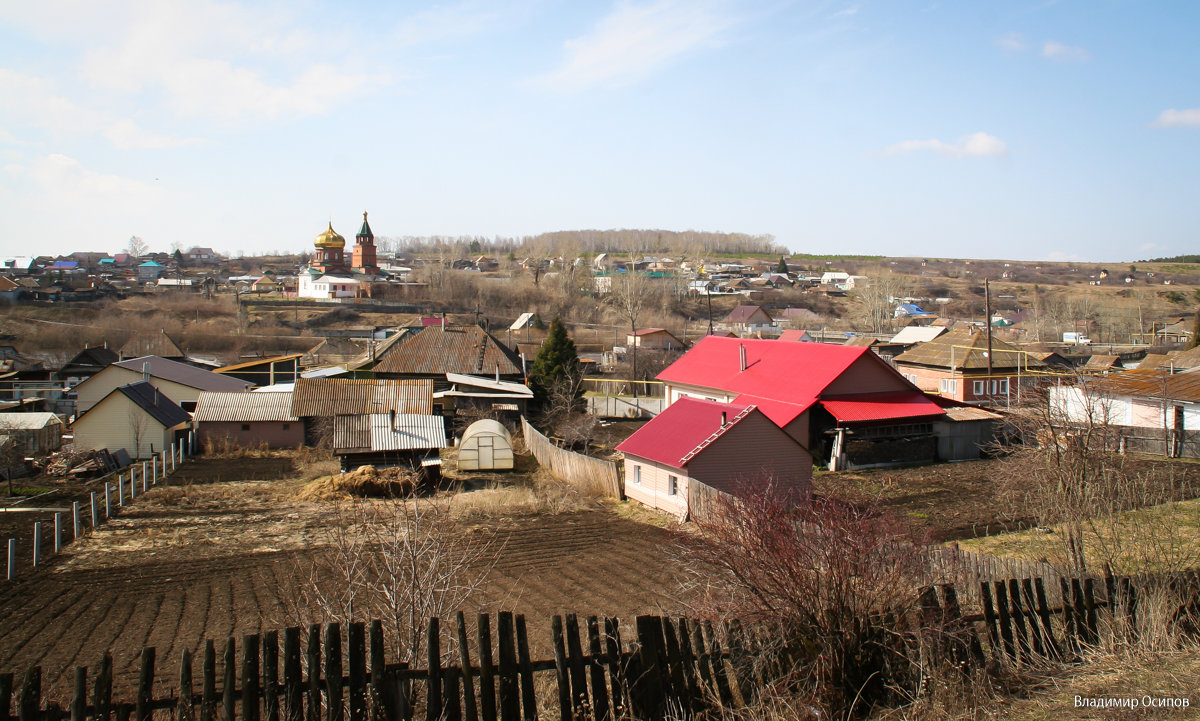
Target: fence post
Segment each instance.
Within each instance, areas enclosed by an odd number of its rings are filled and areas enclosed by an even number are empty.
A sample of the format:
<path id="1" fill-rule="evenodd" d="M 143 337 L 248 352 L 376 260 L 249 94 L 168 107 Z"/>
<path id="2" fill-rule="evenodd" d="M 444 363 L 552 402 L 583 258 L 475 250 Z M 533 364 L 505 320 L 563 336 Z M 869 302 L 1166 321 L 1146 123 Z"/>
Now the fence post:
<path id="1" fill-rule="evenodd" d="M 129 495 L 129 499 L 131 503 L 135 500 L 136 496 L 136 480 L 133 473 L 131 473 Z M 145 463 L 143 463 L 143 471 L 142 475 L 144 479 L 145 473 Z"/>
<path id="2" fill-rule="evenodd" d="M 41 552 L 42 532 L 41 527 L 43 522 L 34 522 L 33 557 L 33 566 L 35 567 L 39 565 L 41 558 Z"/>
<path id="3" fill-rule="evenodd" d="M 54 532 L 53 547 L 56 554 L 61 552 L 62 540 L 62 513 L 57 511 L 54 515 Z"/>
<path id="4" fill-rule="evenodd" d="M 99 525 L 99 511 L 97 494 L 94 491 L 90 493 L 90 506 L 92 523 L 92 527 L 94 528 Z"/>
<path id="5" fill-rule="evenodd" d="M 15 577 L 16 567 L 16 548 L 17 542 L 15 538 L 10 538 L 8 541 L 7 566 L 7 579 L 11 580 Z"/>
<path id="6" fill-rule="evenodd" d="M 105 512 L 105 520 L 111 519 L 111 484 L 106 483 L 105 488 L 104 504 Z"/>
<path id="7" fill-rule="evenodd" d="M 73 536 L 72 540 L 78 540 L 79 536 L 82 535 L 82 521 L 80 507 L 80 503 L 75 500 L 72 504 Z"/>
<path id="8" fill-rule="evenodd" d="M 158 475 L 158 455 L 156 454 L 151 457 L 151 469 L 150 482 L 156 483 Z M 149 483 L 145 477 L 143 477 L 143 492 L 147 492 Z"/>

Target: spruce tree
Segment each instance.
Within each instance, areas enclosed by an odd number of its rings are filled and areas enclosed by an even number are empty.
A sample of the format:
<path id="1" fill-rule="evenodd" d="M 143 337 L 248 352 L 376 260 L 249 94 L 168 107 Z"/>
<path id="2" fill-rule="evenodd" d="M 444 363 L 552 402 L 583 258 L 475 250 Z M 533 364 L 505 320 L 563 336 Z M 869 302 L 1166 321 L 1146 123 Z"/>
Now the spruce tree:
<path id="1" fill-rule="evenodd" d="M 579 360 L 575 345 L 559 317 L 555 317 L 550 325 L 547 337 L 541 346 L 530 370 L 529 383 L 538 401 L 545 401 L 554 383 L 567 376 L 578 371 Z M 581 394 L 581 388 L 576 394 Z"/>
<path id="2" fill-rule="evenodd" d="M 786 275 L 788 272 L 788 267 L 785 258 L 781 256 L 778 264 L 776 268 L 776 272 L 780 274 Z"/>

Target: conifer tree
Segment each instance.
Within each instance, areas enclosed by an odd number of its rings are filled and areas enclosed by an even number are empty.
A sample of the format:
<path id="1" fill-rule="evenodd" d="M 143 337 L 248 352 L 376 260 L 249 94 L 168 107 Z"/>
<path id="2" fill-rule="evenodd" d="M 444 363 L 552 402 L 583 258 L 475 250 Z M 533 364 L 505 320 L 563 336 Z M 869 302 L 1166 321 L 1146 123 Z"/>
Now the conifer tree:
<path id="1" fill-rule="evenodd" d="M 776 272 L 780 274 L 786 275 L 788 272 L 788 267 L 785 259 L 782 255 L 776 268 Z"/>
<path id="2" fill-rule="evenodd" d="M 550 325 L 547 337 L 541 346 L 530 370 L 529 381 L 536 397 L 540 402 L 545 400 L 554 384 L 571 374 L 578 373 L 579 359 L 574 342 L 569 336 L 564 325 L 559 317 L 555 317 Z M 576 396 L 581 395 L 581 388 L 576 392 Z"/>

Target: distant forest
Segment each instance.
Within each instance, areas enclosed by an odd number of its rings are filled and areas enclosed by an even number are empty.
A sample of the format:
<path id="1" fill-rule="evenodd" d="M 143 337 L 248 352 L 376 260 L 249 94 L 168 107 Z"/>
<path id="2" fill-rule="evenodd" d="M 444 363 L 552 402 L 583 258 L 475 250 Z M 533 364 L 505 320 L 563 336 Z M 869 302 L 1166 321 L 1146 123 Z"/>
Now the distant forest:
<path id="1" fill-rule="evenodd" d="M 737 256 L 762 255 L 788 255 L 788 250 L 777 243 L 773 235 L 756 235 L 718 232 L 620 229 L 616 230 L 591 230 L 559 231 L 517 238 L 496 236 L 492 238 L 480 236 L 407 236 L 395 238 L 381 238 L 377 241 L 384 251 L 419 253 L 437 252 L 462 257 L 472 254 L 508 254 L 536 256 L 574 256 L 586 254 L 594 255 L 604 252 L 614 254 L 664 254 L 698 256 L 726 255 Z"/>
<path id="2" fill-rule="evenodd" d="M 1153 258 L 1146 260 L 1140 260 L 1136 262 L 1147 263 L 1145 262 L 1158 263 L 1200 263 L 1200 255 L 1191 254 L 1168 257 Z"/>

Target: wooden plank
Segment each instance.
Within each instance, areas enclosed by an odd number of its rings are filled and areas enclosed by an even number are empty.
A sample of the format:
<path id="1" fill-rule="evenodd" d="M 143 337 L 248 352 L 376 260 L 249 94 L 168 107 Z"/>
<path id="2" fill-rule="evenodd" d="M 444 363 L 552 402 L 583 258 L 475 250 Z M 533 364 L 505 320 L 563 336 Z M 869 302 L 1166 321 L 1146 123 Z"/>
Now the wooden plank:
<path id="1" fill-rule="evenodd" d="M 469 647 L 469 641 L 464 612 L 458 611 L 456 615 L 456 630 L 459 660 L 462 676 L 462 688 L 464 707 L 464 714 L 466 721 L 478 721 L 478 715 Z"/>
<path id="2" fill-rule="evenodd" d="M 153 701 L 153 685 L 155 673 L 155 665 L 156 653 L 154 647 L 147 647 L 142 650 L 136 699 L 135 717 L 137 721 L 149 721 L 152 712 L 151 705 Z"/>
<path id="3" fill-rule="evenodd" d="M 480 656 L 479 693 L 479 708 L 482 721 L 496 721 L 497 716 L 492 646 L 490 616 L 480 613 L 477 618 L 477 650 Z"/>
<path id="4" fill-rule="evenodd" d="M 190 649 L 185 648 L 181 654 L 178 696 L 178 704 L 176 710 L 176 721 L 192 721 L 194 714 L 194 690 L 192 657 Z"/>
<path id="5" fill-rule="evenodd" d="M 990 647 L 993 656 L 999 656 L 1002 646 L 998 629 L 998 616 L 995 609 L 990 583 L 986 581 L 980 581 L 980 600 Z"/>
<path id="6" fill-rule="evenodd" d="M 308 675 L 307 686 L 307 703 L 305 721 L 319 721 L 322 717 L 321 666 L 321 624 L 314 624 L 309 627 L 306 650 L 307 670 Z"/>
<path id="7" fill-rule="evenodd" d="M 461 707 L 459 701 L 460 691 L 460 677 L 461 669 L 449 667 L 443 672 L 443 713 L 441 718 L 445 721 L 462 721 Z"/>
<path id="8" fill-rule="evenodd" d="M 428 673 L 426 711 L 428 721 L 439 721 L 442 715 L 442 674 L 440 652 L 440 637 L 439 620 L 435 617 L 431 617 L 428 622 L 427 633 L 427 649 Z"/>
<path id="9" fill-rule="evenodd" d="M 709 649 L 710 660 L 712 665 L 714 678 L 722 704 L 729 707 L 733 702 L 733 696 L 731 687 L 729 683 L 726 664 L 722 646 L 711 621 L 704 621 L 704 628 L 705 635 Z"/>
<path id="10" fill-rule="evenodd" d="M 378 619 L 372 621 L 370 631 L 370 664 L 371 704 L 375 718 L 393 719 L 395 708 L 393 692 L 386 666 L 385 642 L 382 621 Z"/>
<path id="11" fill-rule="evenodd" d="M 733 670 L 738 693 L 742 699 L 742 703 L 747 705 L 753 703 L 756 695 L 756 690 L 752 673 L 754 660 L 747 652 L 745 641 L 740 622 L 735 619 L 726 623 L 726 635 L 728 651 L 728 659 Z"/>
<path id="12" fill-rule="evenodd" d="M 688 697 L 688 691 L 682 667 L 682 657 L 674 625 L 669 617 L 663 617 L 662 622 L 664 637 L 664 652 L 667 674 L 665 678 L 669 679 L 670 686 L 667 697 L 674 708 L 682 708 L 686 706 L 685 701 Z"/>
<path id="13" fill-rule="evenodd" d="M 326 721 L 341 721 L 345 718 L 343 699 L 343 662 L 341 640 L 341 631 L 339 623 L 330 623 L 325 626 L 324 649 L 325 660 L 324 670 L 326 697 Z"/>
<path id="14" fill-rule="evenodd" d="M 622 645 L 620 635 L 619 620 L 611 617 L 605 617 L 605 661 L 608 668 L 610 682 L 612 714 L 613 718 L 620 718 L 628 712 L 628 701 L 625 695 L 626 686 L 624 669 L 622 663 Z"/>
<path id="15" fill-rule="evenodd" d="M 79 666 L 75 668 L 74 679 L 74 689 L 72 699 L 70 706 L 70 715 L 71 721 L 85 721 L 87 708 L 87 667 Z"/>
<path id="16" fill-rule="evenodd" d="M 593 700 L 592 714 L 595 721 L 605 721 L 610 719 L 610 711 L 608 689 L 604 671 L 603 658 L 603 652 L 601 644 L 599 620 L 596 616 L 589 616 L 586 621 L 589 653 L 590 657 L 588 665 L 591 688 L 591 696 Z"/>
<path id="17" fill-rule="evenodd" d="M 697 621 L 691 624 L 691 640 L 689 645 L 692 651 L 699 677 L 698 680 L 701 696 L 715 696 L 717 692 L 713 677 L 711 665 L 703 635 L 703 624 Z"/>
<path id="18" fill-rule="evenodd" d="M 366 721 L 367 715 L 366 697 L 367 681 L 365 627 L 362 622 L 353 622 L 349 627 L 347 656 L 350 721 Z"/>
<path id="19" fill-rule="evenodd" d="M 568 657 L 568 666 L 570 677 L 573 708 L 577 717 L 581 716 L 590 706 L 587 688 L 587 675 L 580 637 L 579 623 L 576 614 L 572 613 L 566 615 L 564 628 Z"/>
<path id="20" fill-rule="evenodd" d="M 703 695 L 698 681 L 696 656 L 693 651 L 692 642 L 691 626 L 686 618 L 678 618 L 678 637 L 681 663 L 681 667 L 688 696 L 692 701 L 691 708 L 697 711 Z"/>
<path id="21" fill-rule="evenodd" d="M 1071 590 L 1072 604 L 1074 611 L 1073 615 L 1077 642 L 1084 644 L 1090 644 L 1091 642 L 1087 621 L 1086 609 L 1083 597 L 1082 585 L 1077 577 L 1071 580 Z"/>
<path id="22" fill-rule="evenodd" d="M 41 680 L 42 674 L 40 666 L 33 666 L 26 671 L 19 694 L 18 703 L 18 721 L 39 721 L 41 706 Z"/>
<path id="23" fill-rule="evenodd" d="M 404 721 L 412 721 L 413 715 L 411 680 L 407 662 L 398 662 L 393 675 L 393 686 L 395 694 L 396 710 L 397 716 Z"/>
<path id="24" fill-rule="evenodd" d="M 1002 639 L 1005 652 L 1008 658 L 1015 659 L 1017 655 L 1012 627 L 1006 582 L 998 580 L 994 582 L 994 587 L 996 602 L 996 610 Z"/>
<path id="25" fill-rule="evenodd" d="M 555 615 L 552 620 L 552 634 L 555 653 L 555 666 L 560 712 L 560 721 L 573 721 L 574 717 L 572 709 L 572 697 L 564 636 L 562 616 Z"/>
<path id="26" fill-rule="evenodd" d="M 262 656 L 262 675 L 263 715 L 264 721 L 280 721 L 279 672 L 279 640 L 277 631 L 270 631 L 263 635 Z"/>
<path id="27" fill-rule="evenodd" d="M 1009 591 L 1010 615 L 1018 645 L 1021 661 L 1028 663 L 1031 659 L 1031 648 L 1028 629 L 1025 619 L 1025 614 L 1021 604 L 1021 590 L 1019 580 L 1010 578 L 1008 585 Z"/>
<path id="28" fill-rule="evenodd" d="M 1019 595 L 1021 597 L 1029 627 L 1029 634 L 1033 653 L 1035 657 L 1045 658 L 1048 654 L 1036 613 L 1036 601 L 1033 590 L 1031 579 L 1027 577 L 1021 580 Z"/>
<path id="29" fill-rule="evenodd" d="M 216 659 L 215 644 L 212 639 L 207 639 L 205 645 L 202 666 L 202 699 L 199 721 L 213 721 L 215 716 L 217 699 L 216 694 Z"/>
<path id="30" fill-rule="evenodd" d="M 663 633 L 661 617 L 644 615 L 636 617 L 636 625 L 639 648 L 639 659 L 640 673 L 634 682 L 631 694 L 634 716 L 643 721 L 658 721 L 665 718 L 665 687 L 666 675 L 662 660 Z"/>
<path id="31" fill-rule="evenodd" d="M 509 612 L 499 612 L 498 617 L 497 632 L 499 671 L 499 701 L 501 721 L 518 721 L 520 713 L 517 678 L 517 667 L 515 645 L 515 632 L 513 614 Z"/>
<path id="32" fill-rule="evenodd" d="M 1075 652 L 1078 648 L 1078 634 L 1075 622 L 1074 608 L 1071 603 L 1070 587 L 1067 579 L 1060 576 L 1059 581 L 1062 600 L 1063 618 L 1063 634 L 1064 652 Z"/>
<path id="33" fill-rule="evenodd" d="M 981 665 L 985 659 L 981 643 L 974 625 L 965 621 L 958 601 L 957 592 L 953 584 L 942 584 L 941 588 L 945 612 L 954 624 L 957 644 L 956 654 L 960 662 Z"/>
<path id="34" fill-rule="evenodd" d="M 296 627 L 290 627 L 284 630 L 283 661 L 283 707 L 282 711 L 283 721 L 301 721 L 303 717 L 303 700 L 304 694 L 303 675 L 301 663 L 301 644 L 300 629 Z"/>
<path id="35" fill-rule="evenodd" d="M 518 664 L 520 675 L 520 688 L 524 721 L 537 721 L 538 717 L 533 671 L 530 655 L 525 615 L 519 614 L 515 618 L 516 628 Z"/>
<path id="36" fill-rule="evenodd" d="M 261 638 L 256 634 L 248 634 L 243 636 L 241 678 L 241 693 L 242 721 L 259 721 L 260 699 L 259 689 L 261 648 Z"/>
<path id="37" fill-rule="evenodd" d="M 1138 605 L 1138 595 L 1137 586 L 1128 578 L 1122 578 L 1123 594 L 1123 602 L 1125 615 L 1131 639 L 1136 641 L 1139 634 L 1137 617 Z"/>
<path id="38" fill-rule="evenodd" d="M 1051 617 L 1043 580 L 1041 577 L 1033 578 L 1033 583 L 1038 617 L 1042 631 L 1042 636 L 1046 646 L 1047 654 L 1052 658 L 1061 658 L 1061 651 L 1055 638 L 1051 621 Z"/>
<path id="39" fill-rule="evenodd" d="M 14 675 L 10 672 L 0 674 L 0 721 L 11 721 L 12 717 L 12 702 Z M 97 680 L 97 689 L 99 685 L 99 680 Z"/>
<path id="40" fill-rule="evenodd" d="M 222 708 L 224 715 L 222 721 L 231 721 L 236 718 L 236 648 L 233 636 L 227 638 L 223 659 L 223 671 Z"/>
<path id="41" fill-rule="evenodd" d="M 1099 637 L 1099 630 L 1097 606 L 1094 589 L 1095 579 L 1091 578 L 1085 578 L 1083 584 L 1083 596 L 1085 612 L 1085 616 L 1088 633 L 1087 639 L 1090 644 L 1097 644 Z"/>

